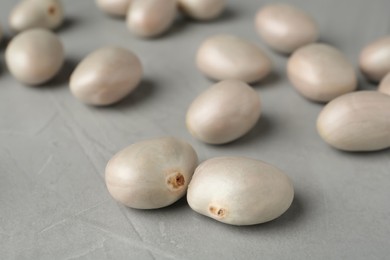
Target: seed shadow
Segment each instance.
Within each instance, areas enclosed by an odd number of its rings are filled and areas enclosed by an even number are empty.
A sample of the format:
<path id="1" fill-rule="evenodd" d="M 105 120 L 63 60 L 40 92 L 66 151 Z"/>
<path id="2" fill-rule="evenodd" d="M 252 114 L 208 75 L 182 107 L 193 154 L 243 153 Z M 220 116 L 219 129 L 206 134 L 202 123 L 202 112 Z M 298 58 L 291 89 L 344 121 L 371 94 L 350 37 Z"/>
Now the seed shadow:
<path id="1" fill-rule="evenodd" d="M 339 154 L 341 155 L 339 156 L 349 157 L 353 158 L 352 157 L 356 158 L 357 157 L 361 159 L 362 160 L 372 160 L 373 158 L 378 159 L 380 159 L 383 155 L 383 158 L 389 159 L 390 157 L 390 147 L 379 150 L 373 151 L 356 151 L 352 152 L 339 150 L 328 145 L 330 150 L 332 150 Z"/>
<path id="2" fill-rule="evenodd" d="M 148 79 L 143 79 L 139 85 L 135 90 L 122 100 L 117 103 L 107 107 L 110 107 L 108 108 L 123 110 L 136 106 L 141 102 L 150 97 L 153 95 L 156 89 L 156 86 L 154 82 Z"/>
<path id="3" fill-rule="evenodd" d="M 215 23 L 224 23 L 224 22 L 233 20 L 239 17 L 239 13 L 237 10 L 227 7 L 220 15 L 220 16 L 214 19 L 207 20 L 201 21 L 202 20 L 197 20 L 193 18 L 187 16 L 184 18 L 186 22 L 199 24 L 203 24 L 207 25 Z"/>
<path id="4" fill-rule="evenodd" d="M 277 71 L 273 71 L 263 79 L 255 83 L 251 84 L 249 84 L 253 87 L 265 88 L 266 87 L 272 87 L 278 84 L 283 78 L 281 73 Z"/>
<path id="5" fill-rule="evenodd" d="M 189 24 L 186 22 L 186 18 L 181 16 L 179 16 L 174 22 L 168 30 L 164 33 L 155 37 L 151 37 L 150 39 L 155 40 L 162 40 L 173 36 L 181 33 L 185 31 Z"/>
<path id="6" fill-rule="evenodd" d="M 72 73 L 77 65 L 79 61 L 79 60 L 67 58 L 64 62 L 64 63 L 61 69 L 55 77 L 51 80 L 50 81 L 39 86 L 41 88 L 52 88 L 64 86 L 69 84 L 69 80 Z"/>
<path id="7" fill-rule="evenodd" d="M 5 51 L 7 46 L 8 46 L 9 42 L 11 41 L 12 37 L 6 34 L 3 34 L 3 37 L 1 41 L 0 42 L 0 51 Z"/>
<path id="8" fill-rule="evenodd" d="M 72 17 L 66 17 L 63 22 L 61 26 L 55 30 L 56 32 L 61 33 L 70 29 L 71 29 L 79 24 L 80 20 L 78 18 Z"/>
<path id="9" fill-rule="evenodd" d="M 213 145 L 214 148 L 219 148 L 223 149 L 228 148 L 233 148 L 238 146 L 242 146 L 248 144 L 253 143 L 260 139 L 269 138 L 266 136 L 269 136 L 274 128 L 273 121 L 266 115 L 262 115 L 255 125 L 247 134 L 240 138 L 229 143 L 218 145 Z"/>

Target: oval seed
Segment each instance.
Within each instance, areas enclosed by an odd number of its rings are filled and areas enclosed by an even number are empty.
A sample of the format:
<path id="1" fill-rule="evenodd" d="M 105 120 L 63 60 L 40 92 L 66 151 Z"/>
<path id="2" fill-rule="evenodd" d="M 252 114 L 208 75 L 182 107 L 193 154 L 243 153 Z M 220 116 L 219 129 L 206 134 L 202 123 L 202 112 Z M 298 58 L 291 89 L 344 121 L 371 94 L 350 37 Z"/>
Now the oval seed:
<path id="1" fill-rule="evenodd" d="M 128 50 L 117 47 L 106 47 L 97 50 L 91 53 L 81 61 L 72 74 L 70 80 L 70 89 L 73 95 L 84 103 L 92 105 L 110 105 L 122 99 L 135 89 L 138 85 L 141 79 L 143 72 L 141 62 L 135 54 Z"/>
<path id="2" fill-rule="evenodd" d="M 288 62 L 287 69 L 288 76 L 292 84 L 302 95 L 311 100 L 319 102 L 327 102 L 343 94 L 354 91 L 357 86 L 357 78 L 353 66 L 341 52 L 332 46 L 324 44 L 310 44 L 299 49 L 293 53 Z"/>
<path id="3" fill-rule="evenodd" d="M 362 51 L 360 57 L 360 68 L 367 78 L 373 81 L 378 82 L 388 73 L 390 72 L 390 36 L 386 36 L 386 37 L 379 39 L 365 47 Z"/>
<path id="4" fill-rule="evenodd" d="M 141 37 L 152 37 L 157 36 L 167 31 L 174 21 L 177 11 L 176 0 L 134 0 L 131 5 L 131 9 L 130 7 L 127 14 L 127 25 L 130 31 Z"/>
<path id="5" fill-rule="evenodd" d="M 262 79 L 270 73 L 272 65 L 271 61 L 265 53 L 256 45 L 246 40 L 232 35 L 224 34 L 220 34 L 207 38 L 201 45 L 198 50 L 196 60 L 199 70 L 209 77 L 216 80 L 234 79 L 244 81 L 248 83 L 256 82 Z"/>
<path id="6" fill-rule="evenodd" d="M 56 35 L 45 29 L 31 29 L 19 34 L 14 38 L 12 40 L 7 47 L 5 54 L 6 63 L 11 74 L 18 80 L 23 83 L 31 85 L 36 85 L 41 84 L 53 78 L 62 67 L 64 60 L 64 52 L 62 43 Z"/>
<path id="7" fill-rule="evenodd" d="M 196 153 L 188 143 L 172 137 L 166 137 L 147 140 L 136 143 L 124 149 L 115 155 L 108 163 L 106 168 L 105 179 L 108 190 L 114 199 L 127 206 L 132 208 L 145 209 L 151 209 L 164 207 L 173 203 L 182 197 L 186 193 L 187 187 L 197 165 L 197 157 Z"/>
<path id="8" fill-rule="evenodd" d="M 317 120 L 317 128 L 320 135 L 328 144 L 338 149 L 348 151 L 371 151 L 384 149 L 390 147 L 390 97 L 382 93 L 375 91 L 359 91 L 341 96 L 333 100 L 324 107 Z"/>
<path id="9" fill-rule="evenodd" d="M 37 28 L 56 29 L 63 23 L 64 17 L 63 8 L 61 2 L 57 0 L 23 0 L 15 7 L 11 13 L 9 18 L 9 22 L 10 26 L 13 31 L 18 32 L 23 31 L 28 29 Z"/>
<path id="10" fill-rule="evenodd" d="M 204 142 L 212 144 L 220 144 L 232 141 L 244 135 L 255 125 L 259 118 L 261 113 L 261 103 L 257 92 L 245 83 L 237 80 L 227 80 L 218 83 L 212 86 L 196 98 L 190 106 L 187 113 L 186 120 L 187 127 L 191 134 L 198 139 Z"/>
<path id="11" fill-rule="evenodd" d="M 96 3 L 99 8 L 106 13 L 110 15 L 117 16 L 126 16 L 127 13 L 131 2 L 131 0 L 96 0 Z"/>
<path id="12" fill-rule="evenodd" d="M 255 23 L 258 32 L 262 38 L 270 47 L 279 52 L 288 54 L 303 46 L 318 40 L 319 36 L 319 29 L 314 19 L 308 14 L 302 10 L 288 4 L 280 3 L 275 4 L 270 4 L 260 9 L 256 16 Z"/>
<path id="13" fill-rule="evenodd" d="M 390 95 L 390 71 L 382 80 L 379 86 L 378 90 L 383 93 L 386 94 Z"/>
<path id="14" fill-rule="evenodd" d="M 225 8 L 226 4 L 226 0 L 178 0 L 179 7 L 186 15 L 194 19 L 203 21 L 208 20 L 214 19 L 221 15 Z"/>
<path id="15" fill-rule="evenodd" d="M 257 160 L 241 157 L 218 157 L 206 161 L 197 167 L 194 174 L 188 189 L 187 196 L 187 200 L 191 208 L 195 211 L 201 214 L 227 224 L 238 225 L 249 225 L 258 224 L 273 220 L 283 214 L 290 206 L 293 200 L 294 194 L 293 186 L 289 178 L 282 172 L 278 169 L 266 163 Z"/>

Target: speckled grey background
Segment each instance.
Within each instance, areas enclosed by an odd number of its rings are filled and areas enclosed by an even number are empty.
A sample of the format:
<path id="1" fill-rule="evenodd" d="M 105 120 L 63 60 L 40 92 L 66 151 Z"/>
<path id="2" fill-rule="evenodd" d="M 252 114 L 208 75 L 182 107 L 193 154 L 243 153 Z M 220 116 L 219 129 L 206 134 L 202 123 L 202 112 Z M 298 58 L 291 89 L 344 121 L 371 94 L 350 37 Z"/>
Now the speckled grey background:
<path id="1" fill-rule="evenodd" d="M 0 54 L 0 259 L 349 259 L 390 259 L 390 150 L 372 153 L 343 153 L 330 148 L 317 135 L 314 123 L 322 105 L 309 102 L 297 94 L 288 82 L 285 73 L 286 58 L 265 48 L 275 63 L 275 73 L 263 83 L 254 86 L 263 100 L 264 116 L 252 132 L 236 142 L 221 146 L 209 146 L 194 140 L 186 130 L 184 122 L 186 109 L 192 100 L 212 83 L 198 72 L 194 64 L 194 55 L 202 39 L 215 33 L 231 33 L 244 37 L 264 46 L 255 32 L 253 22 L 256 10 L 268 1 L 255 0 L 229 1 L 229 9 L 221 19 L 211 23 L 179 22 L 167 35 L 152 41 L 137 39 L 128 32 L 123 21 L 107 17 L 98 11 L 93 1 L 63 1 L 66 9 L 67 23 L 58 33 L 66 48 L 67 62 L 60 76 L 46 86 L 33 88 L 21 85 L 8 74 L 4 64 L 4 42 Z M 254 157 L 276 165 L 290 175 L 295 185 L 296 197 L 291 207 L 281 218 L 266 224 L 248 227 L 227 226 L 197 214 L 188 207 L 185 198 L 170 207 L 151 211 L 133 210 L 122 206 L 112 200 L 105 187 L 103 176 L 106 163 L 115 152 L 135 141 L 162 135 L 171 135 L 183 138 L 193 144 L 202 161 L 217 155 L 237 155 Z M 106 108 L 94 108 L 83 105 L 72 97 L 67 86 L 67 79 L 75 64 L 89 52 L 99 47 L 113 44 L 133 49 L 140 57 L 146 72 L 145 79 L 137 91 L 117 105 Z M 390 32 L 390 0 L 290 0 L 315 16 L 320 24 L 322 40 L 339 48 L 356 64 L 359 52 L 364 45 Z M 6 28 L 8 14 L 16 1 L 0 0 L 0 22 Z M 361 81 L 360 88 L 374 89 L 373 85 Z"/>

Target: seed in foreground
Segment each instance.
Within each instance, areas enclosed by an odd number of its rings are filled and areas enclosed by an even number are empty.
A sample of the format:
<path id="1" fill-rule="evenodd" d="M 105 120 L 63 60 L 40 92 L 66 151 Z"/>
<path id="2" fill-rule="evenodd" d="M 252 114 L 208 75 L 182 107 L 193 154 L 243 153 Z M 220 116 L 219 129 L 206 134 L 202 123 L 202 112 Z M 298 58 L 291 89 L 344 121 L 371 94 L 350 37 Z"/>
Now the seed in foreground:
<path id="1" fill-rule="evenodd" d="M 70 80 L 70 89 L 73 95 L 81 101 L 87 104 L 100 106 L 112 104 L 122 99 L 135 89 L 138 85 L 142 77 L 143 71 L 141 62 L 134 53 L 126 49 L 118 47 L 103 47 L 91 53 L 85 58 L 80 63 L 72 74 Z"/>
<path id="2" fill-rule="evenodd" d="M 45 29 L 31 29 L 18 34 L 8 45 L 5 54 L 6 63 L 11 74 L 18 80 L 23 83 L 30 85 L 38 85 L 48 81 L 54 77 L 62 67 L 64 60 L 64 52 L 62 43 L 54 33 Z"/>
<path id="3" fill-rule="evenodd" d="M 55 29 L 59 27 L 64 21 L 64 14 L 62 5 L 59 0 L 23 0 L 15 7 L 11 13 L 9 18 L 9 22 L 10 26 L 13 31 L 18 32 L 34 28 L 38 28 Z"/>
<path id="4" fill-rule="evenodd" d="M 204 162 L 196 168 L 194 175 L 188 188 L 187 196 L 187 200 L 190 206 L 194 211 L 227 224 L 238 225 L 251 225 L 258 224 L 270 221 L 280 216 L 289 208 L 293 200 L 294 194 L 294 190 L 291 180 L 283 173 L 278 169 L 264 162 L 253 159 L 241 157 L 217 157 Z"/>
<path id="5" fill-rule="evenodd" d="M 118 153 L 109 161 L 106 168 L 105 179 L 108 190 L 114 199 L 127 206 L 132 208 L 145 209 L 151 209 L 165 207 L 175 202 L 185 194 L 190 181 L 198 162 L 197 155 L 191 145 L 181 140 L 171 137 L 164 137 L 139 142 L 129 146 Z"/>

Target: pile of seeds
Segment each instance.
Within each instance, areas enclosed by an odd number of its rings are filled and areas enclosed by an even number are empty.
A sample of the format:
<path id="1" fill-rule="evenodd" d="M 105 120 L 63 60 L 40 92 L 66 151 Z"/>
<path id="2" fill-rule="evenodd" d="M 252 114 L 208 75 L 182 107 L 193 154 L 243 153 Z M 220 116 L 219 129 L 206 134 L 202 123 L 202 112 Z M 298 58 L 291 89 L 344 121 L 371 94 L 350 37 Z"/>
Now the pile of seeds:
<path id="1" fill-rule="evenodd" d="M 141 209 L 152 209 L 168 206 L 187 194 L 187 201 L 193 210 L 222 222 L 234 225 L 249 225 L 263 223 L 277 218 L 289 208 L 293 200 L 294 192 L 291 180 L 277 168 L 259 160 L 241 157 L 226 157 L 212 158 L 198 165 L 198 157 L 194 149 L 186 142 L 173 137 L 164 137 L 137 142 L 117 153 L 109 162 L 106 169 L 106 182 L 108 190 L 114 199 L 129 207 Z M 316 43 L 320 36 L 319 28 L 314 18 L 302 10 L 288 4 L 271 4 L 261 8 L 255 18 L 255 27 L 262 40 L 275 51 L 290 56 L 287 65 L 288 78 L 299 93 L 309 100 L 326 104 L 317 121 L 318 132 L 325 142 L 338 149 L 348 151 L 372 151 L 390 148 L 390 36 L 384 36 L 363 49 L 360 56 L 360 69 L 367 79 L 379 83 L 378 91 L 356 91 L 358 80 L 353 66 L 341 51 L 328 44 Z M 230 34 L 218 34 L 205 39 L 199 48 L 195 60 L 200 73 L 218 82 L 202 93 L 189 106 L 186 118 L 187 129 L 196 139 L 209 144 L 222 144 L 234 141 L 248 133 L 261 118 L 261 99 L 249 84 L 257 83 L 272 72 L 272 61 L 260 47 L 245 39 Z M 27 85 L 40 85 L 53 79 L 61 70 L 65 57 L 64 49 L 58 37 L 51 31 L 61 26 L 64 20 L 64 13 L 60 0 L 24 0 L 17 4 L 10 15 L 9 26 L 16 35 L 6 47 L 5 58 L 8 69 L 15 79 Z M 137 88 L 143 77 L 143 67 L 137 55 L 130 50 L 114 46 L 108 46 L 92 52 L 80 62 L 70 77 L 70 91 L 81 102 L 95 106 L 105 106 L 113 104 L 121 100 Z M 173 24 L 179 12 L 195 20 L 206 21 L 214 19 L 222 14 L 226 6 L 225 0 L 96 0 L 97 6 L 108 15 L 126 17 L 127 28 L 138 37 L 156 37 L 166 32 Z M 2 38 L 2 30 L 0 26 L 0 42 Z"/>

